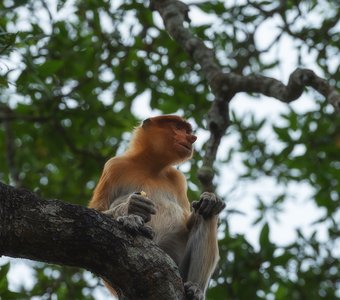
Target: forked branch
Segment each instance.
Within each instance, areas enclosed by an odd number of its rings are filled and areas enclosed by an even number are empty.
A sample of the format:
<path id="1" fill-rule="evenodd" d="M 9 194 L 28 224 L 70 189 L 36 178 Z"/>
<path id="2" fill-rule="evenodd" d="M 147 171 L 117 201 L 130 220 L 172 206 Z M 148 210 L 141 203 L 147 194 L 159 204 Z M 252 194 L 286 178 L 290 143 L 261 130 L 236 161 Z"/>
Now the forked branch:
<path id="1" fill-rule="evenodd" d="M 213 166 L 218 146 L 223 135 L 229 124 L 228 113 L 228 104 L 238 92 L 257 93 L 275 98 L 286 103 L 291 102 L 299 98 L 306 87 L 311 87 L 323 95 L 339 114 L 340 110 L 340 94 L 325 80 L 316 75 L 312 70 L 306 69 L 297 69 L 291 74 L 288 84 L 286 85 L 276 79 L 260 75 L 254 75 L 244 76 L 232 73 L 225 73 L 217 63 L 215 57 L 215 53 L 205 45 L 203 41 L 197 37 L 188 29 L 187 22 L 190 22 L 188 14 L 189 9 L 187 5 L 180 1 L 176 0 L 151 0 L 150 7 L 154 10 L 158 11 L 164 21 L 165 27 L 170 35 L 186 52 L 190 54 L 194 61 L 200 65 L 204 75 L 212 91 L 215 96 L 215 100 L 206 119 L 211 134 L 206 146 L 206 151 L 199 177 L 205 189 L 209 190 L 212 188 Z"/>

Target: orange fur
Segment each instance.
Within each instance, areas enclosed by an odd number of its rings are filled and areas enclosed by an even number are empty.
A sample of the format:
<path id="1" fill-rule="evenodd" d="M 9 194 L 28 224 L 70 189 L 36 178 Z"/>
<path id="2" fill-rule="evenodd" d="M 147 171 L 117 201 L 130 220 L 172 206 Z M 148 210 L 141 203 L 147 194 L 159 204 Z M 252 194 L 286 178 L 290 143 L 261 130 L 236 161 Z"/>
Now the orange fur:
<path id="1" fill-rule="evenodd" d="M 133 135 L 132 140 L 128 149 L 122 156 L 111 158 L 105 165 L 104 170 L 90 202 L 89 207 L 103 211 L 109 209 L 113 200 L 111 196 L 114 194 L 114 190 L 127 185 L 138 188 L 136 191 L 143 190 L 149 190 L 149 193 L 155 189 L 162 189 L 174 195 L 174 197 L 186 211 L 190 210 L 189 202 L 186 196 L 186 181 L 184 175 L 174 168 L 173 165 L 186 160 L 192 156 L 192 151 L 185 153 L 180 153 L 175 149 L 173 149 L 173 144 L 175 139 L 191 145 L 197 139 L 192 133 L 191 126 L 183 119 L 177 116 L 161 116 L 152 118 L 146 124 L 136 128 Z M 183 124 L 184 128 L 188 130 L 186 134 L 180 133 L 174 134 L 174 130 L 169 125 L 170 122 Z"/>

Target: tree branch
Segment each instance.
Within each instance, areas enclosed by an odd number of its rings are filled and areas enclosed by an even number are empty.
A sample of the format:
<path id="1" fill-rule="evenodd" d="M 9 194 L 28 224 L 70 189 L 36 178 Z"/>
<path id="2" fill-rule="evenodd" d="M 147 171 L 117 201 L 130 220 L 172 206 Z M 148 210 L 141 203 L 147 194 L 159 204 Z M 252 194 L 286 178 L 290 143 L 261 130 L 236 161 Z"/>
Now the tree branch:
<path id="1" fill-rule="evenodd" d="M 215 161 L 217 149 L 223 135 L 229 125 L 228 108 L 228 104 L 235 95 L 240 92 L 257 93 L 272 97 L 287 103 L 298 99 L 301 95 L 305 87 L 312 87 L 326 98 L 339 114 L 340 110 L 340 96 L 336 89 L 328 84 L 325 80 L 317 76 L 313 71 L 306 69 L 296 69 L 291 75 L 287 86 L 274 78 L 258 75 L 243 76 L 232 73 L 224 73 L 216 61 L 214 52 L 206 46 L 202 40 L 197 37 L 185 26 L 185 22 L 190 22 L 188 14 L 189 9 L 187 5 L 180 1 L 176 0 L 150 0 L 150 8 L 159 12 L 164 22 L 166 29 L 170 35 L 186 52 L 190 54 L 194 61 L 200 65 L 207 81 L 215 96 L 215 100 L 206 118 L 210 132 L 210 137 L 206 144 L 206 152 L 203 161 L 203 166 L 199 172 L 199 178 L 204 188 L 207 190 L 213 189 L 212 178 L 213 180 L 213 162 Z"/>
<path id="2" fill-rule="evenodd" d="M 121 299 L 184 299 L 184 294 L 182 281 L 175 263 L 159 248 L 152 241 L 140 236 L 126 232 L 119 223 L 112 218 L 94 210 L 75 205 L 68 204 L 58 200 L 45 200 L 30 192 L 25 190 L 16 189 L 0 182 L 0 255 L 25 258 L 57 264 L 84 268 L 103 278 L 116 289 Z"/>
<path id="3" fill-rule="evenodd" d="M 276 79 L 260 75 L 253 75 L 245 76 L 237 75 L 232 73 L 228 74 L 220 74 L 221 77 L 217 76 L 214 80 L 214 84 L 217 85 L 217 89 L 221 86 L 225 85 L 225 88 L 231 88 L 235 93 L 243 92 L 254 93 L 258 93 L 275 98 L 283 102 L 289 103 L 299 98 L 303 92 L 305 87 L 312 87 L 326 98 L 330 104 L 334 107 L 337 112 L 340 112 L 340 95 L 333 86 L 330 86 L 327 81 L 317 76 L 312 70 L 297 68 L 290 76 L 287 86 Z"/>
<path id="4" fill-rule="evenodd" d="M 340 96 L 336 89 L 328 84 L 325 80 L 317 76 L 312 70 L 306 69 L 296 69 L 291 75 L 287 86 L 275 79 L 268 77 L 259 75 L 243 76 L 230 73 L 223 73 L 222 69 L 216 63 L 214 52 L 206 46 L 203 41 L 193 35 L 189 29 L 185 28 L 184 22 L 189 20 L 188 13 L 189 9 L 187 5 L 177 0 L 151 0 L 151 7 L 159 12 L 163 19 L 166 28 L 169 33 L 193 58 L 202 68 L 204 74 L 215 95 L 226 95 L 231 94 L 232 96 L 239 92 L 258 93 L 273 97 L 284 102 L 290 102 L 299 98 L 303 91 L 304 87 L 311 87 L 327 98 L 328 102 L 333 105 L 336 111 L 340 112 Z"/>
<path id="5" fill-rule="evenodd" d="M 203 41 L 193 35 L 190 30 L 184 27 L 184 22 L 189 20 L 188 13 L 189 9 L 187 5 L 177 0 L 151 0 L 150 5 L 151 9 L 158 11 L 163 19 L 167 31 L 193 58 L 202 68 L 204 74 L 215 96 L 215 100 L 212 105 L 209 112 L 206 117 L 207 125 L 210 131 L 210 137 L 205 146 L 205 154 L 202 167 L 198 170 L 198 177 L 205 191 L 213 191 L 215 188 L 212 181 L 214 174 L 213 166 L 216 156 L 218 147 L 227 127 L 229 126 L 228 105 L 234 94 L 226 85 L 221 88 L 215 89 L 214 78 L 221 73 L 221 68 L 216 64 L 214 52 L 210 49 L 206 47 Z"/>

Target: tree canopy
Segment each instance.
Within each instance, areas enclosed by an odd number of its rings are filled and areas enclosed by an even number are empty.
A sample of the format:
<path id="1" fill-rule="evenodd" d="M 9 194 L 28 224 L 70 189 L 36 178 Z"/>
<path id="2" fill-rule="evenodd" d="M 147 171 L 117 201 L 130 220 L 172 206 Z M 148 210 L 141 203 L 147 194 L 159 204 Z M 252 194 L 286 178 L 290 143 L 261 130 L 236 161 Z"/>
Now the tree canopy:
<path id="1" fill-rule="evenodd" d="M 177 1 L 153 1 L 147 6 L 144 1 L 75 0 L 71 1 L 24 0 L 18 1 L 4 0 L 0 5 L 0 181 L 37 192 L 41 197 L 62 199 L 73 204 L 86 205 L 106 160 L 124 150 L 129 140 L 131 130 L 147 112 L 165 114 L 181 114 L 190 120 L 203 136 L 210 134 L 203 148 L 197 150 L 189 166 L 182 167 L 189 180 L 189 199 L 196 200 L 203 189 L 226 184 L 220 173 L 223 167 L 233 173 L 233 164 L 237 165 L 236 177 L 221 196 L 232 206 L 222 215 L 220 229 L 220 263 L 209 290 L 207 299 L 340 299 L 339 261 L 340 147 L 339 87 L 340 5 L 335 1 L 294 0 L 282 1 L 249 0 L 241 1 L 205 1 L 189 2 L 189 7 Z M 36 295 L 43 299 L 94 299 L 99 280 L 84 270 L 39 263 L 32 264 L 34 280 L 32 286 L 12 289 L 6 275 L 13 264 L 4 259 L 0 267 L 0 299 L 28 299 Z M 321 215 L 310 226 L 310 235 L 297 228 L 295 241 L 283 245 L 272 241 L 271 228 L 286 204 L 295 199 L 290 190 L 291 185 L 306 186 L 309 193 L 304 200 L 316 205 Z M 277 185 L 276 193 L 252 195 L 249 205 L 257 209 L 254 224 L 260 228 L 258 244 L 254 245 L 245 234 L 230 231 L 232 216 L 242 214 L 236 207 L 243 190 L 249 182 L 261 184 L 265 178 Z M 265 101 L 280 104 L 279 99 L 287 107 L 277 121 L 262 118 L 251 112 L 247 116 L 237 113 L 238 99 L 235 94 L 247 91 L 251 100 L 261 105 L 262 95 L 270 96 Z M 289 103 L 300 97 L 302 92 L 314 103 L 311 109 L 294 109 Z M 289 75 L 282 79 L 279 71 L 285 68 L 292 74 L 286 88 L 281 82 L 288 81 Z M 232 146 L 220 147 L 226 139 L 232 140 Z M 317 231 L 321 226 L 325 234 L 322 238 Z M 189 30 L 196 39 L 186 39 Z M 216 156 L 217 148 L 223 152 Z M 213 182 L 210 174 L 216 174 Z"/>

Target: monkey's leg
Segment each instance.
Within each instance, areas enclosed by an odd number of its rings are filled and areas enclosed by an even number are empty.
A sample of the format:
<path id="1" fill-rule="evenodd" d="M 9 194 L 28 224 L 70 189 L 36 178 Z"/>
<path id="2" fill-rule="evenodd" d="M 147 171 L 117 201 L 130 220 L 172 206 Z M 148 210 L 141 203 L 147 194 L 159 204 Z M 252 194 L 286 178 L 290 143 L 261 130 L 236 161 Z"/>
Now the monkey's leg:
<path id="1" fill-rule="evenodd" d="M 194 213 L 193 218 L 194 218 L 183 260 L 180 266 L 180 270 L 183 280 L 197 284 L 204 294 L 211 276 L 215 269 L 219 258 L 219 254 L 217 242 L 217 227 L 218 217 L 215 215 L 208 219 L 204 219 L 202 215 Z"/>
<path id="2" fill-rule="evenodd" d="M 193 202 L 192 206 L 194 211 L 189 219 L 187 224 L 190 232 L 183 260 L 180 266 L 181 275 L 184 280 L 190 282 L 197 284 L 204 294 L 209 282 L 211 276 L 215 269 L 219 258 L 219 254 L 217 242 L 217 232 L 218 214 L 222 211 L 226 204 L 214 194 L 206 192 L 201 194 L 200 201 Z M 198 297 L 192 297 L 192 299 L 201 299 Z"/>

